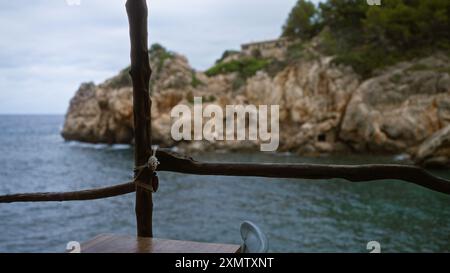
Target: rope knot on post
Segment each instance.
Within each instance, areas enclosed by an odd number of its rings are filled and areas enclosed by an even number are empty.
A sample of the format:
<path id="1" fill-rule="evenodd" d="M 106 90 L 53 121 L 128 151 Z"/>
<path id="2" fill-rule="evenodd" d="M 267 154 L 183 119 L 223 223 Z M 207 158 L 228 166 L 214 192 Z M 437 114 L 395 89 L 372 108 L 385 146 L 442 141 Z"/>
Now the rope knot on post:
<path id="1" fill-rule="evenodd" d="M 154 172 L 155 172 L 157 168 L 160 163 L 158 160 L 156 156 L 156 152 L 158 148 L 158 146 L 157 145 L 153 145 L 152 148 L 152 155 L 148 160 L 147 167 Z"/>
<path id="2" fill-rule="evenodd" d="M 158 148 L 158 146 L 153 144 L 152 149 L 152 155 L 150 156 L 146 165 L 142 165 L 135 168 L 135 171 L 137 171 L 137 174 L 135 178 L 135 183 L 137 186 L 142 188 L 153 193 L 157 191 L 159 187 L 159 179 L 157 175 L 156 170 L 158 166 L 160 163 L 156 156 L 156 152 Z M 141 175 L 145 169 L 151 170 L 152 174 L 151 183 L 151 185 L 140 182 L 139 179 Z"/>

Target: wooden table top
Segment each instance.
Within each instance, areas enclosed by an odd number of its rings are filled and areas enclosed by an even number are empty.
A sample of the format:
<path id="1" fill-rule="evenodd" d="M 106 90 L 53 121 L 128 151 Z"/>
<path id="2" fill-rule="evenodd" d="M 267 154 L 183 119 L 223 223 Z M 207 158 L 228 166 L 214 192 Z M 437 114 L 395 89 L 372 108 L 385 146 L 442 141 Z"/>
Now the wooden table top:
<path id="1" fill-rule="evenodd" d="M 204 243 L 187 241 L 172 240 L 152 238 L 145 238 L 125 235 L 101 234 L 81 245 L 81 252 L 84 253 L 239 253 L 240 245 L 208 243 Z"/>

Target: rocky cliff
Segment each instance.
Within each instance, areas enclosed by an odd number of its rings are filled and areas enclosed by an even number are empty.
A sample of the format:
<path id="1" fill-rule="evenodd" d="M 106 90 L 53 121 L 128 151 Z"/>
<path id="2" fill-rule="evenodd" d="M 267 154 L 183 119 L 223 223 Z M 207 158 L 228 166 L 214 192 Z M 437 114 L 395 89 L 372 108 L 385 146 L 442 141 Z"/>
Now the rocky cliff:
<path id="1" fill-rule="evenodd" d="M 362 80 L 350 67 L 334 65 L 332 57 L 321 55 L 311 47 L 302 49 L 302 54 L 294 58 L 289 55 L 289 50 L 285 50 L 285 60 L 267 60 L 255 71 L 246 74 L 239 70 L 234 71 L 220 65 L 221 73 L 199 72 L 191 68 L 186 58 L 176 53 L 170 52 L 159 46 L 154 46 L 150 52 L 152 71 L 151 90 L 154 103 L 152 110 L 154 141 L 163 146 L 177 146 L 183 149 L 196 150 L 219 149 L 226 150 L 259 149 L 257 141 L 229 142 L 220 141 L 214 142 L 202 141 L 174 143 L 170 135 L 171 120 L 169 111 L 178 103 L 192 106 L 193 96 L 202 96 L 204 106 L 212 103 L 224 106 L 229 104 L 280 105 L 280 146 L 278 151 L 287 151 L 308 155 L 357 152 L 386 153 L 396 154 L 403 153 L 411 155 L 418 163 L 437 162 L 444 165 L 449 163 L 450 153 L 447 128 L 450 124 L 450 79 L 449 56 L 437 53 L 429 57 L 398 64 L 378 72 L 371 78 Z M 62 133 L 64 139 L 89 142 L 132 143 L 132 89 L 126 68 L 116 76 L 98 85 L 91 83 L 82 84 L 71 101 Z M 433 153 L 422 147 L 442 130 L 448 141 L 438 141 L 440 145 L 434 145 Z M 231 63 L 251 58 L 234 52 Z M 439 160 L 433 159 L 435 154 Z"/>

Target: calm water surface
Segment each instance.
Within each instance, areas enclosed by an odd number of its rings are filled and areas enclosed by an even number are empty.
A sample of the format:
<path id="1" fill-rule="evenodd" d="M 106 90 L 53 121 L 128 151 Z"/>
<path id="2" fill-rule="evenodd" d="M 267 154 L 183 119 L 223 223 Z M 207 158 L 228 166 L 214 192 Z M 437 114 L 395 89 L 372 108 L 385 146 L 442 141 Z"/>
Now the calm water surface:
<path id="1" fill-rule="evenodd" d="M 258 224 L 267 234 L 270 241 L 270 250 L 274 252 L 366 252 L 367 241 L 380 241 L 383 252 L 450 252 L 450 197 L 399 181 L 384 181 L 373 183 L 353 184 L 337 179 L 322 181 L 307 180 L 183 175 L 171 173 L 160 173 L 160 189 L 154 196 L 154 232 L 156 237 L 207 242 L 240 243 L 239 226 L 243 220 L 250 220 Z M 131 179 L 133 164 L 133 149 L 128 146 L 89 145 L 63 141 L 59 134 L 63 116 L 0 116 L 0 195 L 21 192 L 68 191 L 111 185 Z M 84 241 L 100 233 L 135 234 L 134 194 L 94 201 L 58 203 L 30 203 L 0 204 L 0 252 L 63 252 L 68 241 Z M 316 158 L 262 154 L 204 154 L 195 158 L 212 161 L 293 162 L 336 163 L 344 164 L 393 162 L 392 158 L 385 157 L 359 156 Z M 450 171 L 441 171 L 436 174 L 449 178 Z"/>

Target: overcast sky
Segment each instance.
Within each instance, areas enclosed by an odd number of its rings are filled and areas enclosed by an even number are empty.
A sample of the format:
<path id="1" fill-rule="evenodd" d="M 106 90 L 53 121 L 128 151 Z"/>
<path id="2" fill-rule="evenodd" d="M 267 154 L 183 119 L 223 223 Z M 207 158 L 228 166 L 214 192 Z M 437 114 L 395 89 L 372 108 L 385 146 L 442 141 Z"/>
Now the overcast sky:
<path id="1" fill-rule="evenodd" d="M 0 113 L 65 113 L 70 99 L 82 82 L 91 81 L 98 83 L 112 76 L 129 64 L 129 45 L 127 16 L 124 6 L 126 0 L 81 0 L 81 5 L 68 5 L 67 2 L 79 0 L 0 0 Z M 203 70 L 212 65 L 225 49 L 238 49 L 241 43 L 275 38 L 280 35 L 281 26 L 297 0 L 149 0 L 149 43 L 159 42 L 169 49 L 187 56 L 193 68 Z"/>

